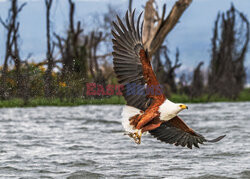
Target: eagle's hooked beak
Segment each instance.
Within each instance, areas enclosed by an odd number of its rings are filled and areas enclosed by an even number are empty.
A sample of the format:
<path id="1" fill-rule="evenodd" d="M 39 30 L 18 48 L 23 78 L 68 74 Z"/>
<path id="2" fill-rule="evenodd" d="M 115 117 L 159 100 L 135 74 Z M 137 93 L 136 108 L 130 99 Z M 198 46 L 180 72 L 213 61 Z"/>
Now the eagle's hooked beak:
<path id="1" fill-rule="evenodd" d="M 180 108 L 184 109 L 188 109 L 188 106 L 187 106 L 183 104 L 182 105 L 181 103 Z"/>

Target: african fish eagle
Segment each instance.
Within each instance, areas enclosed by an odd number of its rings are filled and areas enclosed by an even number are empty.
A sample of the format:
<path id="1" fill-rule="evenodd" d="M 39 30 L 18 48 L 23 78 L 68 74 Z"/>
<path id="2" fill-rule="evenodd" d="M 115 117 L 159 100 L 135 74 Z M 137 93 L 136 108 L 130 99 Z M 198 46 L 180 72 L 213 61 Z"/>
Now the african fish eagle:
<path id="1" fill-rule="evenodd" d="M 122 124 L 127 134 L 134 139 L 135 143 L 140 144 L 142 134 L 148 131 L 152 135 L 159 140 L 171 144 L 179 145 L 184 147 L 186 146 L 191 149 L 193 145 L 199 148 L 199 143 L 202 144 L 205 142 L 217 142 L 226 136 L 224 135 L 212 140 L 208 140 L 187 126 L 181 118 L 176 115 L 183 110 L 189 108 L 184 104 L 177 104 L 172 102 L 165 97 L 161 90 L 155 88 L 160 86 L 151 65 L 150 58 L 143 46 L 142 39 L 142 32 L 143 22 L 140 26 L 140 20 L 142 13 L 139 15 L 136 26 L 136 28 L 134 18 L 135 10 L 132 14 L 127 12 L 125 16 L 125 24 L 117 15 L 117 22 L 113 22 L 114 29 L 112 30 L 113 40 L 112 38 L 113 46 L 113 58 L 114 70 L 118 79 L 118 82 L 124 86 L 122 92 L 127 104 L 124 108 L 122 114 Z M 154 86 L 153 93 L 148 92 L 151 86 Z M 136 85 L 136 94 L 135 92 L 133 85 Z"/>

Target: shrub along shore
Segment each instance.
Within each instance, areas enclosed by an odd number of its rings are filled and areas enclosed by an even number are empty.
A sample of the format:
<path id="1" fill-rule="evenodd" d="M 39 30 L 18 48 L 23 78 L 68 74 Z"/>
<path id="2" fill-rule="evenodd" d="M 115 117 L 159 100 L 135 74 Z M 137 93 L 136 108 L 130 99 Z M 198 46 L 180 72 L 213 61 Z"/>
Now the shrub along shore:
<path id="1" fill-rule="evenodd" d="M 23 99 L 16 99 L 18 98 L 13 99 L 0 101 L 0 108 L 7 107 L 26 107 L 47 106 L 69 106 L 90 105 L 106 105 L 110 104 L 115 105 L 124 105 L 125 101 L 123 97 L 121 96 L 113 96 L 111 97 L 104 98 L 98 99 L 85 99 L 81 98 L 71 99 L 64 99 L 54 98 L 50 99 L 44 98 L 34 98 L 30 99 L 26 102 L 25 103 Z M 190 99 L 187 95 L 173 94 L 171 95 L 170 100 L 175 102 L 178 103 L 197 103 L 218 102 L 243 102 L 250 101 L 250 89 L 244 89 L 236 100 L 230 100 L 226 98 L 216 97 L 218 96 L 213 96 L 208 100 L 208 95 L 203 95 L 202 97 Z"/>

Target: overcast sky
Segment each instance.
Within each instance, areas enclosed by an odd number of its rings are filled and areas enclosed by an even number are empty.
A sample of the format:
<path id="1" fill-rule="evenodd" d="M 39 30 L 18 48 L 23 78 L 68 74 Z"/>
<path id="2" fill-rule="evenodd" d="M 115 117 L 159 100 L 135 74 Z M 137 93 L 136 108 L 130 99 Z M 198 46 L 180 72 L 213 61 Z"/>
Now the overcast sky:
<path id="1" fill-rule="evenodd" d="M 206 66 L 209 64 L 210 54 L 210 48 L 213 25 L 218 12 L 224 12 L 234 3 L 235 7 L 246 15 L 250 19 L 250 0 L 193 0 L 193 2 L 183 15 L 177 25 L 168 36 L 166 42 L 170 50 L 172 57 L 175 53 L 176 46 L 180 51 L 180 57 L 182 64 L 182 68 L 187 70 L 191 69 L 198 64 L 199 61 L 204 61 Z M 46 44 L 45 7 L 44 0 L 19 0 L 20 3 L 25 2 L 29 3 L 24 8 L 20 15 L 19 19 L 21 23 L 20 29 L 21 41 L 21 54 L 24 58 L 28 53 L 32 53 L 35 61 L 40 61 L 45 58 Z M 94 15 L 106 12 L 108 4 L 110 4 L 120 11 L 122 12 L 126 11 L 128 4 L 128 0 L 75 0 L 76 6 L 76 20 L 81 20 L 84 24 L 85 31 L 87 31 L 96 25 L 93 20 Z M 63 35 L 67 28 L 68 22 L 68 0 L 54 0 L 52 10 L 52 27 L 54 31 Z M 6 33 L 1 25 L 0 28 L 0 63 L 3 64 L 4 48 L 4 44 Z M 9 6 L 9 0 L 0 0 L 0 15 L 4 20 L 7 15 Z M 169 12 L 175 0 L 156 0 L 160 9 L 164 3 L 167 3 L 167 10 Z M 146 0 L 134 0 L 133 7 L 142 12 Z M 250 68 L 250 51 L 248 51 L 246 62 L 246 66 Z"/>

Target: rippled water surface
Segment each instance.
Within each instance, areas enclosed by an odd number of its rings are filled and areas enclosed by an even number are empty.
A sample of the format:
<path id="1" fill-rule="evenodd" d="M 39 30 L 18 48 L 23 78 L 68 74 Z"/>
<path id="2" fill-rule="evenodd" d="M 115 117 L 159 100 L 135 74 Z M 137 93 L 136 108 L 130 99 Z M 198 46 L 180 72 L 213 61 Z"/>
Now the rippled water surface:
<path id="1" fill-rule="evenodd" d="M 11 177 L 22 178 L 39 178 L 39 177 L 50 178 L 136 178 L 250 178 L 250 103 L 212 103 L 208 104 L 189 104 L 189 110 L 181 112 L 182 118 L 194 129 L 208 138 L 212 138 L 222 134 L 228 134 L 220 143 L 202 145 L 200 149 L 194 149 L 192 150 L 163 143 L 156 140 L 149 135 L 143 137 L 141 146 L 134 144 L 128 137 L 123 135 L 120 113 L 123 107 L 114 105 L 102 106 L 57 107 L 17 108 L 12 108 L 0 109 L 0 177 L 5 178 Z"/>

